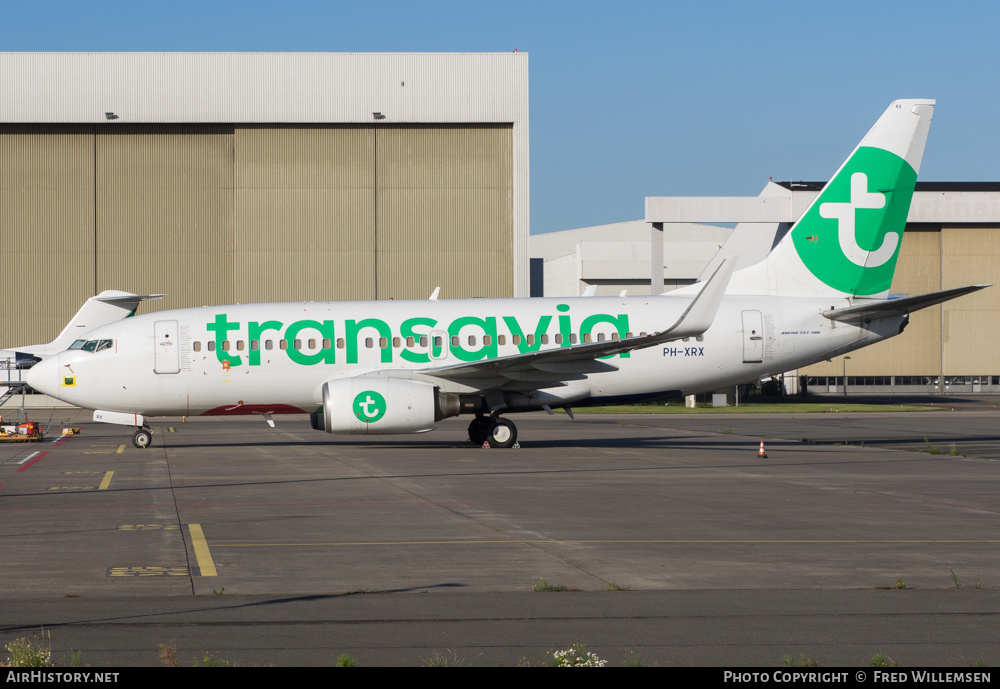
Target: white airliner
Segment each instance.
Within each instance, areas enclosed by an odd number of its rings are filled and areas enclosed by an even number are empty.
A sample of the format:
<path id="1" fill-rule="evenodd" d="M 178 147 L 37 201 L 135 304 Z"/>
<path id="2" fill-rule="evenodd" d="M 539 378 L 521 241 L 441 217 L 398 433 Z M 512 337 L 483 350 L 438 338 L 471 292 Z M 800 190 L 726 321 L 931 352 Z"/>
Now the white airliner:
<path id="1" fill-rule="evenodd" d="M 468 299 L 412 301 L 316 302 L 188 308 L 139 316 L 93 330 L 68 350 L 33 367 L 27 375 L 31 387 L 94 412 L 94 420 L 135 426 L 134 445 L 144 448 L 153 439 L 145 418 L 157 416 L 261 414 L 271 423 L 271 414 L 311 412 L 313 428 L 337 434 L 419 433 L 431 430 L 440 419 L 470 413 L 469 439 L 495 447 L 513 446 L 518 433 L 504 413 L 661 399 L 723 388 L 842 354 L 902 333 L 910 312 L 986 287 L 979 285 L 893 300 L 887 297 L 935 101 L 918 99 L 894 101 L 792 229 L 760 264 L 734 272 L 734 257 L 726 258 L 707 281 L 662 295 L 607 298 Z"/>

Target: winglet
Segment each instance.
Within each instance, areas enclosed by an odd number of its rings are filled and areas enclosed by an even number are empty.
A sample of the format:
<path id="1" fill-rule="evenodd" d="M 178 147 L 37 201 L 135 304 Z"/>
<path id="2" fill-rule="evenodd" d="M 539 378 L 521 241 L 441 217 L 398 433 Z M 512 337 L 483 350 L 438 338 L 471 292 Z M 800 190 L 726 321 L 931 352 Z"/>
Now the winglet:
<path id="1" fill-rule="evenodd" d="M 439 286 L 434 289 L 434 290 L 431 295 L 430 294 L 429 300 L 433 301 L 437 301 L 440 291 L 440 286 Z"/>
<path id="2" fill-rule="evenodd" d="M 736 265 L 738 256 L 727 256 L 719 265 L 700 291 L 677 321 L 668 329 L 659 333 L 658 337 L 669 335 L 671 339 L 696 336 L 700 335 L 711 327 Z"/>

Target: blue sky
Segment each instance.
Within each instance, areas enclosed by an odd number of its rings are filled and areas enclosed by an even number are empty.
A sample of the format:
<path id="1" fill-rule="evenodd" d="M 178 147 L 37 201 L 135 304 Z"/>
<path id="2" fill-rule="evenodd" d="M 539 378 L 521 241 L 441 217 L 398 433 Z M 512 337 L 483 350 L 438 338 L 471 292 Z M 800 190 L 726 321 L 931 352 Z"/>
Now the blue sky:
<path id="1" fill-rule="evenodd" d="M 0 2 L 0 51 L 506 52 L 516 49 L 530 53 L 531 232 L 536 233 L 642 218 L 647 195 L 756 195 L 768 179 L 822 180 L 831 175 L 889 103 L 895 98 L 928 97 L 939 99 L 920 175 L 926 181 L 1000 181 L 1000 50 L 996 47 L 1000 2 L 969 2 L 954 5 L 925 2 L 557 2 L 508 0 L 502 3 L 380 0 L 376 2 L 130 1 L 93 0 Z"/>

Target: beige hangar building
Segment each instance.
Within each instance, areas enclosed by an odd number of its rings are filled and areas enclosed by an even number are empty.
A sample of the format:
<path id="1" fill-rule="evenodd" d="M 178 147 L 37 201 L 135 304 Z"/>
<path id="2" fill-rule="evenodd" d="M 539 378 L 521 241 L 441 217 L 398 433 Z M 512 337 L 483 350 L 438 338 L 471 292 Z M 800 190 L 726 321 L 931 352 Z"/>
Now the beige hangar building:
<path id="1" fill-rule="evenodd" d="M 144 304 L 143 311 L 225 303 L 426 298 L 440 285 L 442 298 L 528 296 L 528 54 L 0 53 L 0 219 L 5 257 L 1 280 L 8 314 L 0 322 L 0 348 L 48 341 L 55 336 L 86 299 L 106 289 L 168 294 L 165 300 Z"/>

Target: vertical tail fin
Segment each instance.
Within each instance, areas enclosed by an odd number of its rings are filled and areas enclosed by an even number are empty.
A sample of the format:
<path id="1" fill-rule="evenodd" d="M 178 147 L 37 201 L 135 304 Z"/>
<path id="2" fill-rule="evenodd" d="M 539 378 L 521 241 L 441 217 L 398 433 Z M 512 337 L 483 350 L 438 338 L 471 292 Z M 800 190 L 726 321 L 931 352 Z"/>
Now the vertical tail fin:
<path id="1" fill-rule="evenodd" d="M 150 299 L 160 299 L 164 295 L 141 295 L 115 290 L 106 290 L 94 297 L 89 298 L 57 337 L 49 343 L 18 347 L 17 350 L 43 357 L 50 356 L 68 348 L 80 335 L 100 326 L 120 320 L 133 315 L 141 302 Z"/>
<path id="2" fill-rule="evenodd" d="M 891 283 L 935 102 L 926 98 L 894 101 L 789 232 L 765 259 L 770 292 L 783 295 L 862 296 L 886 296 Z"/>

